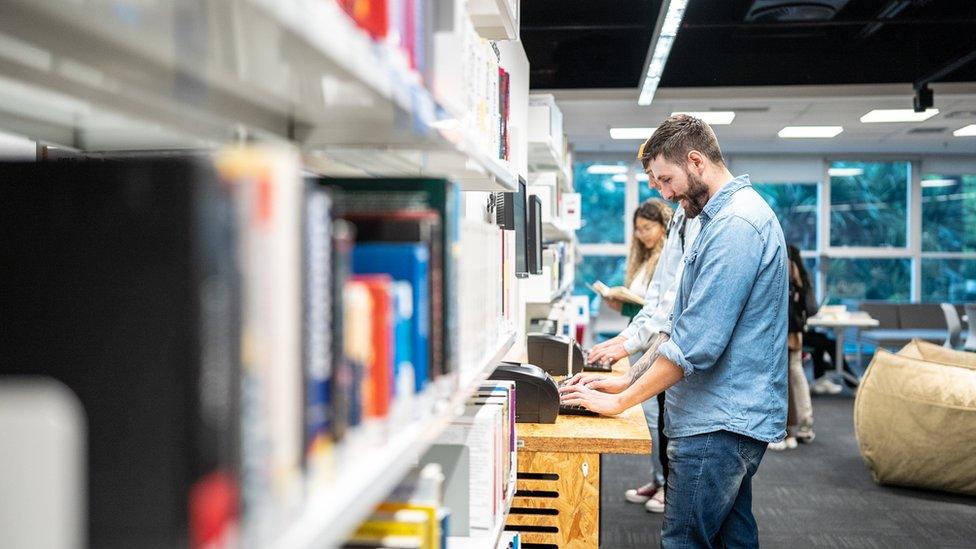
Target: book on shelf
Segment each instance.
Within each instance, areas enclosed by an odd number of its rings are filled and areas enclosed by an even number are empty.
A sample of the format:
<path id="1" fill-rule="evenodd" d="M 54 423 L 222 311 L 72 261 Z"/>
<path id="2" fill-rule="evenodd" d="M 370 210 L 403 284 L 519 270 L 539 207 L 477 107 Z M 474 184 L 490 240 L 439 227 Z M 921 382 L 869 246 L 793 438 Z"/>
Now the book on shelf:
<path id="1" fill-rule="evenodd" d="M 640 296 L 623 286 L 608 287 L 599 280 L 588 285 L 592 290 L 603 298 L 612 299 L 623 302 L 639 305 L 644 305 L 644 298 Z"/>
<path id="2" fill-rule="evenodd" d="M 430 261 L 429 292 L 431 302 L 430 313 L 433 354 L 428 367 L 429 376 L 436 378 L 458 370 L 457 326 L 458 306 L 457 282 L 458 278 L 460 191 L 454 183 L 439 179 L 380 178 L 376 179 L 319 179 L 320 184 L 334 188 L 334 199 L 344 218 L 348 219 L 366 234 L 376 234 L 386 242 L 429 242 Z M 433 210 L 440 218 L 439 232 L 430 214 Z M 366 221 L 371 215 L 374 220 L 372 229 Z M 415 364 L 417 371 L 423 369 Z M 368 233 L 374 229 L 379 233 Z"/>
<path id="3" fill-rule="evenodd" d="M 393 304 L 393 278 L 387 274 L 362 274 L 357 271 L 357 254 L 354 248 L 353 270 L 358 273 L 350 279 L 364 285 L 370 296 L 370 308 L 367 317 L 370 321 L 370 352 L 365 364 L 362 383 L 360 388 L 364 417 L 370 419 L 381 419 L 387 416 L 393 396 L 393 391 L 395 330 Z"/>
<path id="4" fill-rule="evenodd" d="M 49 376 L 70 389 L 84 409 L 87 434 L 85 451 L 87 493 L 83 503 L 88 546 L 196 546 L 228 542 L 239 524 L 241 418 L 241 318 L 244 299 L 239 267 L 241 230 L 235 220 L 235 187 L 221 180 L 210 161 L 184 159 L 132 159 L 95 161 L 0 163 L 0 226 L 5 237 L 0 245 L 0 271 L 6 289 L 0 293 L 0 309 L 7 321 L 0 333 L 0 375 Z"/>
<path id="5" fill-rule="evenodd" d="M 237 222 L 241 232 L 240 249 L 244 294 L 241 327 L 244 340 L 241 356 L 243 424 L 241 434 L 241 485 L 244 534 L 247 539 L 267 540 L 297 513 L 301 504 L 304 457 L 304 418 L 302 322 L 304 313 L 302 303 L 303 188 L 298 155 L 286 149 L 258 149 L 236 148 L 223 151 L 214 160 L 219 174 L 234 190 L 237 206 Z"/>
<path id="6" fill-rule="evenodd" d="M 417 393 L 423 390 L 430 378 L 428 365 L 429 331 L 429 316 L 431 305 L 429 281 L 430 271 L 429 250 L 423 244 L 395 243 L 374 243 L 358 243 L 353 250 L 354 272 L 361 273 L 386 274 L 395 280 L 409 283 L 412 291 L 411 300 L 415 305 L 413 322 L 411 347 L 414 351 L 412 362 L 415 366 L 409 375 L 415 379 L 415 389 Z"/>

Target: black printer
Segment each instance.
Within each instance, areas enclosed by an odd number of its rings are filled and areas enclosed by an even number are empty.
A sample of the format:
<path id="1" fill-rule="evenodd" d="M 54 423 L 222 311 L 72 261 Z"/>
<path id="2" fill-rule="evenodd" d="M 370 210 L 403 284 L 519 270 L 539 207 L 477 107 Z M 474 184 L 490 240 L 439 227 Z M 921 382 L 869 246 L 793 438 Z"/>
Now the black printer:
<path id="1" fill-rule="evenodd" d="M 575 340 L 569 337 L 542 333 L 528 333 L 527 340 L 528 362 L 540 367 L 553 376 L 571 376 L 583 371 L 610 371 L 610 365 L 587 364 L 587 354 Z"/>
<path id="2" fill-rule="evenodd" d="M 555 423 L 559 410 L 560 399 L 556 383 L 548 373 L 533 364 L 525 364 L 509 362 L 501 362 L 488 379 L 514 381 L 516 385 L 516 423 Z"/>

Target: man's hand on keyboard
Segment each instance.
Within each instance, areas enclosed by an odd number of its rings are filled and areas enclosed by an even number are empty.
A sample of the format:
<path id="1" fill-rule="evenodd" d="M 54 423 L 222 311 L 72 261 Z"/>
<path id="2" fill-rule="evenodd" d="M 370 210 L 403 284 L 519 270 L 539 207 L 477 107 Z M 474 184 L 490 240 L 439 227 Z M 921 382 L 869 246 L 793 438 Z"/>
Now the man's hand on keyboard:
<path id="1" fill-rule="evenodd" d="M 624 347 L 622 338 L 614 338 L 614 339 L 595 346 L 591 349 L 587 358 L 589 363 L 613 363 L 629 355 Z"/>
<path id="2" fill-rule="evenodd" d="M 559 388 L 561 404 L 575 405 L 579 405 L 602 415 L 617 415 L 625 410 L 622 400 L 619 395 L 593 390 L 585 385 L 577 383 L 572 385 L 564 385 Z"/>

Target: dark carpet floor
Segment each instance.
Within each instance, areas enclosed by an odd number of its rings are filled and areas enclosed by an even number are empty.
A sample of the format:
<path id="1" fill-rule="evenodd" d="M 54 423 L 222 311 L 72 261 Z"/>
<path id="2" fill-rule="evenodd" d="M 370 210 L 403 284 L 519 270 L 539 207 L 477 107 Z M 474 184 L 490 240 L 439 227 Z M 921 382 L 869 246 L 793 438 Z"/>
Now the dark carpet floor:
<path id="1" fill-rule="evenodd" d="M 754 511 L 759 525 L 761 547 L 798 549 L 805 548 L 976 548 L 976 498 L 933 492 L 876 486 L 860 456 L 853 432 L 852 415 L 853 399 L 847 396 L 814 398 L 816 441 L 791 451 L 766 453 L 754 482 Z M 648 456 L 618 456 L 605 456 L 602 472 L 602 549 L 650 548 L 659 546 L 663 515 L 648 514 L 642 506 L 625 502 L 623 491 L 644 481 Z"/>

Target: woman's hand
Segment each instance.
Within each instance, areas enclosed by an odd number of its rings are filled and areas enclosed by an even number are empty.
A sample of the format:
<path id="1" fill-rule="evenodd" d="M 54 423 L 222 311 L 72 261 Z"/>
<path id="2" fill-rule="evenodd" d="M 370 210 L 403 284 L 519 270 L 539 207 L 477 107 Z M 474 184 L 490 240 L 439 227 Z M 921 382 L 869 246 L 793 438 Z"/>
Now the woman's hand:
<path id="1" fill-rule="evenodd" d="M 561 403 L 571 405 L 580 405 L 587 409 L 600 414 L 609 416 L 621 414 L 626 408 L 620 395 L 602 392 L 591 389 L 582 384 L 562 386 L 559 390 Z"/>
<path id="2" fill-rule="evenodd" d="M 623 302 L 612 298 L 604 298 L 609 308 L 619 313 L 622 311 Z"/>

